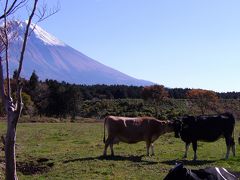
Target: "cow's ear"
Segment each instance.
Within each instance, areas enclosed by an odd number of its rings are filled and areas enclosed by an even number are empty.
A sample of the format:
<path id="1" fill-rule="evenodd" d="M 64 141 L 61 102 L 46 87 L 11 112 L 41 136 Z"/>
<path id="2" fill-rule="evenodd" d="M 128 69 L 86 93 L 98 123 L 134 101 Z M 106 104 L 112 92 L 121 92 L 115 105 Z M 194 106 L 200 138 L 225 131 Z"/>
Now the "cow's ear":
<path id="1" fill-rule="evenodd" d="M 175 171 L 173 170 L 178 170 L 183 168 L 183 163 L 179 162 L 181 163 L 176 163 L 175 167 L 171 170 Z"/>

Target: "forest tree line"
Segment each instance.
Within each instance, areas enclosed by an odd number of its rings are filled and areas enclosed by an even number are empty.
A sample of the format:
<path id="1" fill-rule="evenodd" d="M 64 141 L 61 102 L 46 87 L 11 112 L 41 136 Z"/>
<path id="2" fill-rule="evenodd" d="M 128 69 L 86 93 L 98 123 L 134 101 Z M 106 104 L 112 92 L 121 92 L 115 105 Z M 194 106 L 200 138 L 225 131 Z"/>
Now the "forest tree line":
<path id="1" fill-rule="evenodd" d="M 109 114 L 131 116 L 141 116 L 146 115 L 164 118 L 169 118 L 188 113 L 187 110 L 199 105 L 194 102 L 190 108 L 189 101 L 185 101 L 190 97 L 188 93 L 192 89 L 174 88 L 167 88 L 163 86 L 157 86 L 156 84 L 157 89 L 152 88 L 150 92 L 146 87 L 119 85 L 79 85 L 63 82 L 59 82 L 55 80 L 50 80 L 40 81 L 38 76 L 34 70 L 29 80 L 21 79 L 23 86 L 23 101 L 24 103 L 23 114 L 33 116 L 37 116 L 35 115 L 63 118 L 69 116 L 74 119 L 76 116 L 87 117 L 102 117 Z M 216 97 L 222 101 L 226 102 L 227 99 L 236 100 L 233 102 L 239 102 L 240 96 L 240 92 L 217 93 L 213 92 Z M 13 80 L 11 85 L 13 90 L 13 97 L 16 90 L 15 87 L 16 83 L 14 79 L 17 73 L 15 72 L 12 78 Z M 200 108 L 210 108 L 205 104 L 203 102 L 199 109 L 200 113 L 204 113 L 204 109 Z M 4 110 L 1 108 L 0 114 L 4 116 Z M 162 98 L 167 97 L 167 100 Z"/>

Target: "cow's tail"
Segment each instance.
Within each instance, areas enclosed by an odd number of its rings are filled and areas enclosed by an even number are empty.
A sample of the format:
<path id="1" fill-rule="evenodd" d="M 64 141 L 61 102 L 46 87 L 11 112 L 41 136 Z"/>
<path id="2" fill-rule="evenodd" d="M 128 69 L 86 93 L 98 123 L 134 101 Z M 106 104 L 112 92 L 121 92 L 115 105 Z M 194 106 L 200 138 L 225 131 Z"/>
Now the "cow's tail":
<path id="1" fill-rule="evenodd" d="M 224 112 L 226 113 L 221 114 L 229 118 L 229 124 L 231 122 L 232 127 L 231 142 L 230 142 L 233 147 L 235 144 L 234 138 L 235 134 L 235 119 L 233 114 L 229 112 Z"/>
<path id="2" fill-rule="evenodd" d="M 103 143 L 107 142 L 106 141 L 105 136 L 105 129 L 107 116 L 104 120 L 104 132 Z"/>
<path id="3" fill-rule="evenodd" d="M 231 145 L 234 146 L 235 146 L 235 142 L 234 138 L 235 134 L 235 119 L 232 113 L 227 112 L 226 114 L 225 112 L 226 116 L 228 116 L 231 122 L 232 122 L 233 128 L 231 140 Z"/>

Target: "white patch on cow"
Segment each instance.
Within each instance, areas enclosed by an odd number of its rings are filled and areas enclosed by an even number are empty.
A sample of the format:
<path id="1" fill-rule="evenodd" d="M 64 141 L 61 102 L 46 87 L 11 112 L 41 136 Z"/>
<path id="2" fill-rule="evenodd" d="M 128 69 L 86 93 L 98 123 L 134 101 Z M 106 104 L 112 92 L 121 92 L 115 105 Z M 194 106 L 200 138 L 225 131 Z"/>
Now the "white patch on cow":
<path id="1" fill-rule="evenodd" d="M 221 173 L 219 169 L 220 168 L 215 167 L 216 170 L 219 175 L 225 180 L 227 180 Z"/>
<path id="2" fill-rule="evenodd" d="M 124 123 L 124 126 L 127 127 L 126 120 L 127 119 L 123 119 Z"/>
<path id="3" fill-rule="evenodd" d="M 232 176 L 236 178 L 236 176 L 227 171 L 225 168 L 222 168 L 225 172 Z"/>

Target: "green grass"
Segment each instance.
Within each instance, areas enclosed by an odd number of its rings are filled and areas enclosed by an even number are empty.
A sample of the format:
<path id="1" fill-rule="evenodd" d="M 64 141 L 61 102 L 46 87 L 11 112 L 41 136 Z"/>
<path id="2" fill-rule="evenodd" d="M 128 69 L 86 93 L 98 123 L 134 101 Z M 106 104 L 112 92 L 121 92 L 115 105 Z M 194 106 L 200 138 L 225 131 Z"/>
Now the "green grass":
<path id="1" fill-rule="evenodd" d="M 47 171 L 32 175 L 25 175 L 18 170 L 18 175 L 20 179 L 162 179 L 174 164 L 176 160 L 180 160 L 184 152 L 184 143 L 179 139 L 174 138 L 171 133 L 160 137 L 155 144 L 155 156 L 151 157 L 141 156 L 146 154 L 145 142 L 130 145 L 122 143 L 114 146 L 116 157 L 112 158 L 102 159 L 103 145 L 102 139 L 103 135 L 103 123 L 20 123 L 17 129 L 17 163 L 21 166 L 35 167 L 33 166 L 47 167 Z M 199 161 L 192 163 L 193 152 L 191 148 L 189 151 L 189 156 L 186 163 L 188 168 L 200 168 L 210 166 L 221 166 L 231 170 L 240 172 L 240 146 L 237 144 L 237 157 L 230 156 L 230 160 L 224 160 L 226 149 L 224 139 L 221 139 L 213 143 L 199 143 L 198 154 Z M 5 132 L 5 123 L 0 123 L 0 128 L 1 132 Z M 1 168 L 3 164 L 0 164 L 0 179 L 4 177 L 4 172 Z M 240 123 L 237 124 L 236 134 L 240 133 Z M 0 153 L 1 162 L 3 163 L 4 155 L 2 151 Z M 48 167 L 53 164 L 52 168 Z M 44 162 L 37 162 L 42 160 Z"/>

